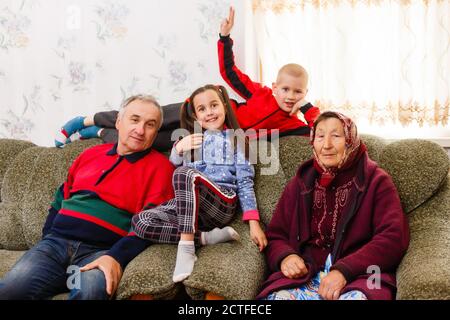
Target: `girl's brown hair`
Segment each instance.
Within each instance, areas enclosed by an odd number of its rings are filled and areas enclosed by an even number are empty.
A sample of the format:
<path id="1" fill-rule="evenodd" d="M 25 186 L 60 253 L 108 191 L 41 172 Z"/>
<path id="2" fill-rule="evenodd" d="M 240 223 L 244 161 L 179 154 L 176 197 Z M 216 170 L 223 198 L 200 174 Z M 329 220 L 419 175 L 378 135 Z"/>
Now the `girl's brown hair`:
<path id="1" fill-rule="evenodd" d="M 195 113 L 195 109 L 193 101 L 195 97 L 199 94 L 209 90 L 215 91 L 223 104 L 225 109 L 225 120 L 224 124 L 226 127 L 226 129 L 235 129 L 233 130 L 241 129 L 234 111 L 231 105 L 230 99 L 227 91 L 225 87 L 220 85 L 207 84 L 207 85 L 200 87 L 193 92 L 189 98 L 185 100 L 181 107 L 180 112 L 180 127 L 187 130 L 192 134 L 194 133 L 194 125 L 196 121 Z M 248 160 L 249 154 L 249 146 L 248 139 L 249 138 L 245 137 L 245 156 Z M 235 135 L 235 146 L 237 145 Z"/>

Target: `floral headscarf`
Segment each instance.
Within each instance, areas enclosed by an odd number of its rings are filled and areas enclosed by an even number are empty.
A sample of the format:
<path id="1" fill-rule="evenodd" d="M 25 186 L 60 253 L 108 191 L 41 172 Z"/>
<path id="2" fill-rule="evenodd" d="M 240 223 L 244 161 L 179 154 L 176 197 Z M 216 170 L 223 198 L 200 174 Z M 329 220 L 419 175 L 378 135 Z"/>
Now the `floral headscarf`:
<path id="1" fill-rule="evenodd" d="M 323 115 L 327 115 L 340 120 L 343 126 L 345 139 L 345 148 L 344 155 L 337 167 L 328 168 L 321 162 L 316 152 L 313 147 L 314 161 L 314 165 L 316 169 L 321 175 L 319 181 L 320 185 L 327 187 L 332 181 L 338 172 L 347 169 L 356 164 L 362 154 L 367 150 L 366 147 L 359 137 L 355 123 L 348 117 L 338 112 L 331 111 L 327 111 L 321 114 Z M 310 133 L 310 142 L 312 146 L 315 138 L 315 133 L 317 125 L 317 121 Z"/>

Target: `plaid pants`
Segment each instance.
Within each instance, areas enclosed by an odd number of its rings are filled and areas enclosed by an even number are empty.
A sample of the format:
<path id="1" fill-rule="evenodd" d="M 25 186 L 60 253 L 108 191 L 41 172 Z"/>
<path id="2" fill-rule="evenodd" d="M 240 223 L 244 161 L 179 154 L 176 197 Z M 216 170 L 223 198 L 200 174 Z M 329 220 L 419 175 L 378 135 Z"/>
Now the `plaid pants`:
<path id="1" fill-rule="evenodd" d="M 237 200 L 237 196 L 234 190 L 224 188 L 211 181 L 201 173 L 194 169 L 187 167 L 180 167 L 175 170 L 172 181 L 175 192 L 175 198 L 168 201 L 157 207 L 146 210 L 139 213 L 132 218 L 132 226 L 135 232 L 139 237 L 150 240 L 156 243 L 177 244 L 180 240 L 180 234 L 184 233 L 195 234 L 195 244 L 200 246 L 200 239 L 201 231 L 208 231 L 216 227 L 222 227 L 228 224 L 232 219 L 236 210 Z"/>

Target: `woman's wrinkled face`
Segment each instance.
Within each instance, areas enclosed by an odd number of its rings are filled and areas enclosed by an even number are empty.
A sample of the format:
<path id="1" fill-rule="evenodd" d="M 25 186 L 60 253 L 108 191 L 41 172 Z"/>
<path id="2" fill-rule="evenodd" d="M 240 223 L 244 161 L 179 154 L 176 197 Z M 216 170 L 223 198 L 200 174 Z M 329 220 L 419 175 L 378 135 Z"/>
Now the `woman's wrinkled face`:
<path id="1" fill-rule="evenodd" d="M 328 118 L 323 120 L 317 124 L 315 134 L 313 145 L 315 151 L 319 159 L 326 168 L 338 167 L 344 157 L 345 149 L 346 149 L 345 142 L 344 128 L 342 122 L 336 118 Z"/>

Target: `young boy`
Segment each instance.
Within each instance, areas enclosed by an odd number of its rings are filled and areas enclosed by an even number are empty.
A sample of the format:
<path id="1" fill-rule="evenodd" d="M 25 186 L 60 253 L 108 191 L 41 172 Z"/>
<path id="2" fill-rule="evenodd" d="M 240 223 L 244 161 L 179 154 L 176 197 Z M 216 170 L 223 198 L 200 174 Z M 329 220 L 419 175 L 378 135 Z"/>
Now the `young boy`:
<path id="1" fill-rule="evenodd" d="M 243 129 L 278 129 L 280 136 L 287 135 L 308 135 L 314 121 L 320 113 L 319 109 L 306 102 L 305 97 L 308 91 L 308 75 L 305 69 L 297 64 L 287 64 L 280 69 L 276 80 L 271 89 L 253 81 L 236 67 L 232 50 L 233 42 L 230 36 L 234 23 L 234 9 L 230 7 L 229 17 L 222 22 L 220 28 L 220 38 L 218 42 L 218 51 L 220 71 L 223 78 L 234 91 L 247 101 L 236 106 L 236 112 L 239 123 Z M 298 111 L 300 111 L 306 121 L 306 123 L 299 118 Z"/>

